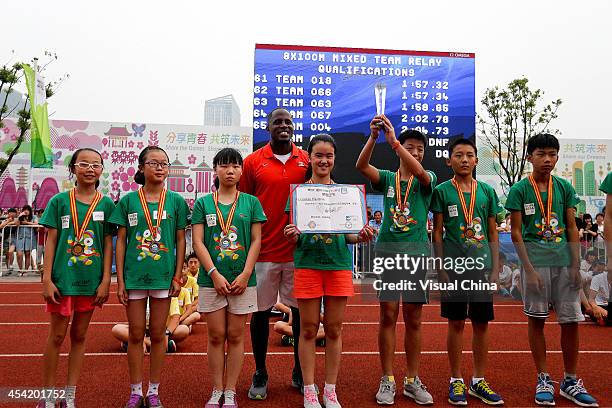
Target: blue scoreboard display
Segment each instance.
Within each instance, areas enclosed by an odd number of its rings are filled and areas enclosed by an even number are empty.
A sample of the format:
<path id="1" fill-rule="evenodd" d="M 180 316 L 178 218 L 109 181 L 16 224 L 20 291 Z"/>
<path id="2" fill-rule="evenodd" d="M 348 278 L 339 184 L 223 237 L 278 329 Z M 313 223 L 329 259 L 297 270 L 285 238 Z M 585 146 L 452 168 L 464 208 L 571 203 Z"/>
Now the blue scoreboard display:
<path id="1" fill-rule="evenodd" d="M 294 142 L 305 150 L 310 136 L 320 133 L 327 133 L 336 137 L 353 139 L 349 149 L 339 151 L 339 154 L 357 157 L 362 144 L 369 133 L 369 124 L 376 112 L 384 112 L 395 126 L 397 134 L 408 128 L 418 129 L 429 137 L 424 167 L 445 169 L 444 158 L 449 139 L 456 137 L 474 138 L 475 132 L 475 57 L 473 53 L 408 51 L 257 44 L 255 50 L 254 94 L 253 105 L 253 124 L 254 148 L 259 147 L 269 140 L 266 124 L 266 114 L 277 107 L 287 108 L 292 115 L 295 127 Z"/>

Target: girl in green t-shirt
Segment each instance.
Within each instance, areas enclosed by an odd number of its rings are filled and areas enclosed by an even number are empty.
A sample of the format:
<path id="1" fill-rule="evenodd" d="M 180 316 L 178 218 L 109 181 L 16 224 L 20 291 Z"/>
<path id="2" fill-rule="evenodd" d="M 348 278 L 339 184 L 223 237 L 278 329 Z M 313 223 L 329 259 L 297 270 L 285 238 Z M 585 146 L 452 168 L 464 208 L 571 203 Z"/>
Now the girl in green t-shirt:
<path id="1" fill-rule="evenodd" d="M 244 332 L 249 314 L 256 311 L 257 295 L 254 268 L 261 246 L 261 224 L 266 218 L 259 200 L 254 196 L 238 191 L 237 186 L 241 176 L 243 159 L 237 150 L 225 147 L 213 157 L 213 168 L 217 177 L 215 183 L 217 191 L 198 199 L 194 206 L 192 221 L 193 229 L 193 248 L 202 268 L 198 275 L 199 292 L 199 311 L 205 313 L 208 333 L 208 365 L 213 384 L 212 394 L 206 406 L 220 406 L 219 399 L 224 398 L 223 406 L 236 406 L 236 385 L 244 360 Z M 224 349 L 227 342 L 227 357 Z"/>
<path id="2" fill-rule="evenodd" d="M 284 230 L 284 235 L 290 241 L 296 244 L 294 255 L 295 268 L 294 273 L 294 294 L 297 300 L 300 314 L 300 331 L 298 347 L 304 385 L 304 406 L 313 407 L 320 407 L 314 381 L 316 348 L 315 343 L 319 327 L 321 304 L 323 297 L 325 313 L 323 323 L 326 340 L 325 388 L 323 394 L 324 405 L 338 404 L 335 386 L 340 364 L 342 346 L 341 331 L 348 297 L 354 295 L 352 277 L 352 257 L 347 245 L 371 240 L 374 234 L 373 229 L 366 225 L 359 234 L 301 234 L 294 224 L 288 224 Z M 311 138 L 308 148 L 310 162 L 306 175 L 306 183 L 321 184 L 334 184 L 331 176 L 336 156 L 336 143 L 330 135 L 320 134 Z"/>
<path id="3" fill-rule="evenodd" d="M 134 177 L 135 182 L 143 186 L 137 191 L 126 194 L 119 202 L 110 220 L 119 227 L 116 246 L 117 292 L 119 300 L 127 309 L 129 331 L 128 354 L 131 394 L 125 408 L 140 407 L 144 404 L 148 407 L 160 407 L 161 403 L 158 394 L 158 390 L 166 349 L 166 323 L 171 297 L 178 296 L 181 286 L 182 265 L 185 254 L 185 229 L 188 213 L 188 206 L 180 195 L 165 188 L 165 182 L 169 172 L 169 158 L 164 150 L 156 146 L 148 146 L 140 153 L 138 170 Z M 150 310 L 149 327 L 151 343 L 150 381 L 145 399 L 142 392 L 143 350 L 142 345 L 145 335 L 147 298 Z"/>
<path id="4" fill-rule="evenodd" d="M 44 355 L 43 375 L 47 398 L 39 402 L 39 407 L 55 407 L 56 397 L 64 397 L 61 406 L 74 407 L 77 381 L 84 358 L 86 334 L 95 306 L 101 306 L 107 301 L 111 275 L 112 247 L 112 230 L 108 221 L 114 207 L 113 202 L 96 190 L 103 170 L 103 159 L 94 149 L 84 148 L 74 152 L 68 167 L 71 178 L 76 176 L 75 189 L 54 195 L 48 203 L 40 222 L 47 230 L 43 270 L 43 295 L 47 304 L 46 309 L 50 314 L 50 328 Z M 54 390 L 60 349 L 65 337 L 72 316 L 72 322 L 67 385 L 64 393 L 60 394 Z"/>

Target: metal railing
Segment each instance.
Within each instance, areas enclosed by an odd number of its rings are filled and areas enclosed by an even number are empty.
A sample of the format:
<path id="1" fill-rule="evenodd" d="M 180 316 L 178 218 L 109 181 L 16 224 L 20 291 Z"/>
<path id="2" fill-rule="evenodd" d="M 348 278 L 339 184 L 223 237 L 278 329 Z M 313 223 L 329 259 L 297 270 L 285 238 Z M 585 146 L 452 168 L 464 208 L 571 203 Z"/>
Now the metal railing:
<path id="1" fill-rule="evenodd" d="M 39 273 L 39 265 L 42 265 L 44 250 L 44 238 L 45 230 L 43 226 L 39 225 L 6 225 L 0 232 L 1 236 L 0 255 L 0 276 L 15 272 L 21 274 L 29 272 Z"/>

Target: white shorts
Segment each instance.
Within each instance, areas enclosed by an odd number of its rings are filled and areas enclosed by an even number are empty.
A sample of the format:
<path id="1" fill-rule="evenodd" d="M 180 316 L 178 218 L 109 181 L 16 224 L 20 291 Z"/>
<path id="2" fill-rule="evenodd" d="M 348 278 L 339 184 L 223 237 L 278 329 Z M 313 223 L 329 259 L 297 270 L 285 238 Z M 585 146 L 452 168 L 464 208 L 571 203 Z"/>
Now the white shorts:
<path id="1" fill-rule="evenodd" d="M 280 302 L 290 307 L 297 307 L 297 302 L 294 296 L 293 290 L 294 286 L 294 262 L 283 263 L 267 262 L 256 262 L 255 269 L 257 284 L 257 301 L 258 311 L 265 311 L 272 308 L 280 298 Z"/>
<path id="2" fill-rule="evenodd" d="M 169 289 L 155 290 L 146 290 L 136 289 L 134 290 L 128 290 L 128 300 L 139 300 L 144 299 L 149 297 L 156 298 L 169 298 Z"/>
<path id="3" fill-rule="evenodd" d="M 257 291 L 256 287 L 247 287 L 243 294 L 236 296 L 231 295 L 227 296 L 219 295 L 214 288 L 199 286 L 198 307 L 198 311 L 204 313 L 211 313 L 226 307 L 228 312 L 237 315 L 242 315 L 251 313 L 257 311 Z"/>

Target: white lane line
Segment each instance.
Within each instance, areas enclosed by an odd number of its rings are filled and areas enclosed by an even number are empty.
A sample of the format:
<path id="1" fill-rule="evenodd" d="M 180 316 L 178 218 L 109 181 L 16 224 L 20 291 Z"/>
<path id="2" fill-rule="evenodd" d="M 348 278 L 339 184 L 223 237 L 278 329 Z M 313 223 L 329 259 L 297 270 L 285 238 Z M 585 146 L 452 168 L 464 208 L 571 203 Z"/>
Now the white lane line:
<path id="1" fill-rule="evenodd" d="M 45 325 L 49 325 L 49 322 L 0 322 L 0 326 L 26 326 Z M 491 325 L 526 325 L 529 323 L 525 321 L 514 322 L 512 321 L 493 321 L 488 323 Z M 92 325 L 104 325 L 127 324 L 127 322 L 112 321 L 94 321 L 89 323 Z M 379 322 L 344 322 L 343 325 L 356 326 L 365 325 L 363 326 L 372 325 L 378 326 Z M 449 324 L 445 321 L 424 321 L 421 325 L 445 325 Z M 546 321 L 545 325 L 558 325 L 558 323 L 553 321 Z M 205 325 L 207 322 L 198 322 L 197 325 Z M 581 322 L 581 324 L 587 324 L 591 325 L 590 322 Z M 404 324 L 404 321 L 398 321 L 397 324 Z M 465 324 L 469 325 L 472 323 L 468 320 Z M 274 325 L 275 322 L 270 322 L 269 325 Z M 249 325 L 250 321 L 245 324 Z"/>
<path id="2" fill-rule="evenodd" d="M 43 353 L 37 353 L 27 354 L 0 354 L 0 358 L 14 358 L 37 357 L 43 357 Z M 489 353 L 496 354 L 531 354 L 530 350 L 490 350 Z M 104 353 L 85 353 L 85 356 L 92 357 L 119 356 L 126 356 L 126 353 L 114 352 L 108 352 Z M 354 355 L 358 356 L 371 355 L 379 356 L 379 352 L 357 351 L 343 351 L 341 354 L 350 356 Z M 178 352 L 169 354 L 167 357 L 178 356 L 207 356 L 207 352 Z M 579 351 L 580 354 L 612 355 L 612 350 L 590 350 L 586 351 Z M 448 351 L 445 350 L 441 351 L 422 351 L 421 354 L 430 355 L 445 355 Z M 293 356 L 294 352 L 268 352 L 267 355 L 278 356 Z M 550 350 L 546 353 L 553 354 L 562 354 L 561 350 Z M 464 350 L 462 354 L 473 354 L 470 350 Z M 325 355 L 325 351 L 317 351 L 316 355 Z M 396 351 L 394 355 L 403 355 L 404 351 Z M 66 353 L 61 353 L 60 356 L 65 357 L 69 355 Z M 253 355 L 253 352 L 245 352 L 245 355 Z"/>

